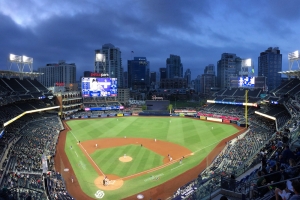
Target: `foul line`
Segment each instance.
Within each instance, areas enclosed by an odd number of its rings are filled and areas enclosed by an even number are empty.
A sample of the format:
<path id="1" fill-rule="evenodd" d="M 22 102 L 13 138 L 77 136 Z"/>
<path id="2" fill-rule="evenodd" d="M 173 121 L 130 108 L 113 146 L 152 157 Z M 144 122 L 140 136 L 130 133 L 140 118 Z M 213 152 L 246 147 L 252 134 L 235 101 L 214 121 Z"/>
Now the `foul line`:
<path id="1" fill-rule="evenodd" d="M 185 164 L 180 164 L 180 165 L 176 167 L 171 169 L 171 171 L 176 169 L 184 165 Z"/>
<path id="2" fill-rule="evenodd" d="M 87 152 L 85 148 L 79 143 L 79 144 L 84 151 L 85 153 L 90 159 L 94 164 L 96 167 L 104 177 L 105 175 L 102 171 L 90 156 Z M 79 141 L 72 132 L 69 127 L 68 128 L 70 132 L 76 140 L 78 144 Z"/>

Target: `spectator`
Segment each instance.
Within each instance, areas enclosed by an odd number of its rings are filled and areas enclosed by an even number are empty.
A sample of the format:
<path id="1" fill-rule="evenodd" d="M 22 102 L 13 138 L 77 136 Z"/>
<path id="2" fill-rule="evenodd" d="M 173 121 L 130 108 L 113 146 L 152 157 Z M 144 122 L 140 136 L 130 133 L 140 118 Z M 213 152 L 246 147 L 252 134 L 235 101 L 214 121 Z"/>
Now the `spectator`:
<path id="1" fill-rule="evenodd" d="M 294 159 L 294 157 L 295 157 L 293 152 L 290 150 L 288 145 L 286 145 L 284 149 L 284 150 L 281 155 L 282 155 L 280 162 L 283 163 L 287 164 L 291 158 Z"/>
<path id="2" fill-rule="evenodd" d="M 295 180 L 293 181 L 292 182 L 292 191 L 288 187 L 284 189 L 288 192 L 293 192 L 294 192 L 294 196 L 293 194 L 291 198 L 288 199 L 291 200 L 300 200 L 300 185 L 299 181 Z M 277 200 L 281 199 L 279 197 L 282 192 L 283 191 L 278 188 L 275 189 L 275 194 L 276 200 Z"/>

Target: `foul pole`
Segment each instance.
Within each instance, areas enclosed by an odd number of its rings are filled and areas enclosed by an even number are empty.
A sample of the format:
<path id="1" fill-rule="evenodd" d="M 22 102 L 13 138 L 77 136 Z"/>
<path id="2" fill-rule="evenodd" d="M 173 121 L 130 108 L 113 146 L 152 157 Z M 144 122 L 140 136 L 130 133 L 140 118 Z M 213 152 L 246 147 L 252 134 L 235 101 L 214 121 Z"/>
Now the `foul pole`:
<path id="1" fill-rule="evenodd" d="M 245 93 L 245 114 L 246 128 L 248 128 L 248 91 L 246 88 Z"/>

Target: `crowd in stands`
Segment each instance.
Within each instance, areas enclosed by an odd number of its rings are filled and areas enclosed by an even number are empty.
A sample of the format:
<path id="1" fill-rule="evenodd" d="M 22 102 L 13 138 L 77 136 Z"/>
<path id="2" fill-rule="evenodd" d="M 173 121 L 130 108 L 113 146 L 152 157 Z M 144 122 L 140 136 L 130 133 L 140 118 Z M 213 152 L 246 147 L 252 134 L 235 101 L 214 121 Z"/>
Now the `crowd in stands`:
<path id="1" fill-rule="evenodd" d="M 8 148 L 6 157 L 2 158 L 2 163 L 0 175 L 0 188 L 3 188 L 0 194 L 6 197 L 12 199 L 73 199 L 66 191 L 62 177 L 58 174 L 56 174 L 54 167 L 54 161 L 53 157 L 56 152 L 55 148 L 59 136 L 59 132 L 63 129 L 63 125 L 57 115 L 40 113 L 22 118 L 22 125 L 15 129 L 15 132 L 6 132 L 0 141 L 11 141 L 12 145 Z M 46 175 L 41 168 L 41 154 L 47 155 L 47 159 L 48 169 L 50 173 Z M 47 179 L 49 184 L 44 184 L 44 179 Z M 50 190 L 49 195 L 52 194 L 52 196 L 48 196 L 46 190 Z M 16 124 L 13 123 L 11 126 Z"/>
<path id="2" fill-rule="evenodd" d="M 208 104 L 201 108 L 200 109 L 199 111 L 203 111 L 206 113 L 221 115 L 229 116 L 244 117 L 245 109 L 245 107 L 244 106 L 240 106 L 223 104 Z M 248 109 L 248 114 L 250 115 L 254 113 L 258 108 L 249 106 L 247 109 Z"/>
<path id="3" fill-rule="evenodd" d="M 295 141 L 299 141 L 299 133 L 300 117 L 299 112 L 300 106 L 300 97 L 297 93 L 295 96 L 289 96 L 289 98 L 277 98 L 283 100 L 277 105 L 265 105 L 262 109 L 256 108 L 248 107 L 249 121 L 250 126 L 247 132 L 229 142 L 220 154 L 214 160 L 211 165 L 202 172 L 194 182 L 198 189 L 190 195 L 189 199 L 199 199 L 204 198 L 221 188 L 246 195 L 250 199 L 280 199 L 279 197 L 284 188 L 294 199 L 299 199 L 300 187 L 300 146 L 292 149 L 288 145 L 293 145 Z M 202 112 L 227 115 L 239 113 L 239 106 L 219 104 L 209 104 L 199 110 Z M 290 85 L 288 89 L 282 87 L 279 91 L 294 91 L 294 88 L 298 87 L 298 80 Z M 180 191 L 187 191 L 184 186 L 174 193 L 173 198 L 178 198 L 182 195 Z M 256 110 L 264 114 L 275 117 L 276 121 L 267 118 L 254 113 Z M 295 188 L 287 190 L 287 183 Z M 243 175 L 248 169 L 249 175 Z M 240 177 L 238 181 L 235 177 Z M 242 110 L 241 115 L 245 113 Z"/>

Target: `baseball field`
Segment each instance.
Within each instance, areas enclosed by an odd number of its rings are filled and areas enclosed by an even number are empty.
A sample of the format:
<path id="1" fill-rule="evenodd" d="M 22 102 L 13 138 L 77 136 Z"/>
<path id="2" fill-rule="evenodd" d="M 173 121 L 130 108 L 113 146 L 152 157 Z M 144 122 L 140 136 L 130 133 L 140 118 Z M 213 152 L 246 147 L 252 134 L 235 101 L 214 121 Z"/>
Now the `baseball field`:
<path id="1" fill-rule="evenodd" d="M 63 162 L 57 166 L 63 172 L 67 182 L 67 189 L 70 190 L 76 188 L 83 191 L 84 198 L 90 197 L 90 199 L 123 199 L 143 192 L 158 185 L 160 185 L 182 174 L 195 167 L 208 156 L 211 151 L 223 140 L 235 134 L 240 131 L 236 127 L 229 124 L 216 123 L 189 118 L 171 117 L 135 117 L 120 117 L 96 119 L 84 119 L 67 121 L 65 125 L 68 130 L 65 137 L 64 144 L 64 153 L 67 156 L 68 162 Z M 58 151 L 58 155 L 63 153 Z M 160 191 L 151 191 L 154 193 Z"/>

